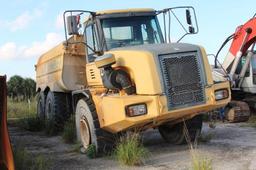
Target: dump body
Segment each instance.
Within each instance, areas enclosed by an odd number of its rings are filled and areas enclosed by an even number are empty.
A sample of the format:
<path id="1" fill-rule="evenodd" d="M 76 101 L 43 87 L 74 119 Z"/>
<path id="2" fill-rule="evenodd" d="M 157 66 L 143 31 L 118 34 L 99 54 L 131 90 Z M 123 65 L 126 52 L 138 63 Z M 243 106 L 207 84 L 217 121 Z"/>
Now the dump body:
<path id="1" fill-rule="evenodd" d="M 83 44 L 70 44 L 66 47 L 65 42 L 63 42 L 47 52 L 40 57 L 36 65 L 36 75 L 37 89 L 38 91 L 43 90 L 47 88 L 51 89 L 52 91 L 61 92 L 70 92 L 79 89 L 83 89 L 86 85 L 86 76 L 85 69 L 86 65 L 85 54 L 85 48 Z M 77 39 L 76 41 L 81 41 L 82 37 L 77 36 L 70 39 L 69 41 L 71 42 Z"/>

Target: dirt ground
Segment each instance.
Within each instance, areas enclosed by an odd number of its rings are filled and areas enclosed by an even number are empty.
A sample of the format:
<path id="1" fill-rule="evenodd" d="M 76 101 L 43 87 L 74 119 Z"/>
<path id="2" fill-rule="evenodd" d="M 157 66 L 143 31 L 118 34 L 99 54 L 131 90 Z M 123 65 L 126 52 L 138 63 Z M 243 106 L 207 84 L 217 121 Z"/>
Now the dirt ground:
<path id="1" fill-rule="evenodd" d="M 45 136 L 43 133 L 38 133 L 23 131 L 15 127 L 9 127 L 12 143 L 22 141 L 25 145 L 28 152 L 45 154 L 52 162 L 52 169 L 56 170 L 60 169 L 69 170 L 95 169 L 93 170 L 105 169 L 103 170 L 112 169 L 132 169 L 173 170 L 184 170 L 191 169 L 191 159 L 187 145 L 179 146 L 168 144 L 162 139 L 157 130 L 150 130 L 144 133 L 144 145 L 150 150 L 150 157 L 146 160 L 145 165 L 138 167 L 125 167 L 121 166 L 111 157 L 105 157 L 93 159 L 89 159 L 84 155 L 73 151 L 75 147 L 72 145 L 64 144 L 60 136 L 50 137 Z M 208 124 L 204 124 L 202 135 L 204 136 L 208 136 L 208 142 L 200 143 L 198 146 L 198 150 L 201 155 L 212 160 L 213 168 L 215 170 L 256 170 L 256 129 L 240 123 L 241 124 L 217 124 L 216 129 L 209 129 Z"/>

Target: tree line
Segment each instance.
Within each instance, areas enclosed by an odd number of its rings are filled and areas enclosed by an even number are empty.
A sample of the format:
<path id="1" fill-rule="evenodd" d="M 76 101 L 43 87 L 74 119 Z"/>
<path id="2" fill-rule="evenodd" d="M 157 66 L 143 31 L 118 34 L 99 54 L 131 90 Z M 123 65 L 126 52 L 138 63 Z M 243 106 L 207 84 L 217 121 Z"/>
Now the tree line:
<path id="1" fill-rule="evenodd" d="M 32 99 L 36 94 L 36 83 L 33 79 L 29 78 L 24 78 L 18 75 L 15 75 L 11 77 L 7 82 L 8 95 L 11 99 L 16 100 L 25 100 Z"/>

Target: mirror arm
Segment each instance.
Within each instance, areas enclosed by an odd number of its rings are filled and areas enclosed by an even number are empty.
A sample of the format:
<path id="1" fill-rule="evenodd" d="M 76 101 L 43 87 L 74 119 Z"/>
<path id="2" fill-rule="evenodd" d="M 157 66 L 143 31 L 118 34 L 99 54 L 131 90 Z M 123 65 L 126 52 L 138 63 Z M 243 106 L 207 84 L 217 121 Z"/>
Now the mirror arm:
<path id="1" fill-rule="evenodd" d="M 186 36 L 190 34 L 191 33 L 186 33 L 176 42 L 178 43 Z"/>
<path id="2" fill-rule="evenodd" d="M 71 16 L 73 12 L 79 12 L 80 14 L 78 15 L 82 15 L 84 13 L 89 13 L 93 16 L 97 15 L 96 14 L 96 13 L 92 11 L 80 10 L 67 10 L 65 11 L 64 11 L 63 15 L 64 27 L 64 31 L 65 35 L 66 45 L 68 45 L 69 44 L 68 39 L 67 33 L 67 29 L 66 26 L 67 28 L 66 21 L 66 15 L 67 13 L 71 13 Z"/>

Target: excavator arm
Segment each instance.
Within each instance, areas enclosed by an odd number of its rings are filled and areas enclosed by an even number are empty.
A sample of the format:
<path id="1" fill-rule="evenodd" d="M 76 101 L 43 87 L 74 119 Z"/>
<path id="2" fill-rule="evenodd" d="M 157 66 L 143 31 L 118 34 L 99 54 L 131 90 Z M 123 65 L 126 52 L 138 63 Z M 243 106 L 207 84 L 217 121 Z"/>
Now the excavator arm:
<path id="1" fill-rule="evenodd" d="M 256 15 L 254 15 L 254 17 L 245 23 L 245 24 L 238 27 L 237 28 L 234 34 L 232 43 L 231 44 L 229 51 L 225 59 L 223 64 L 223 68 L 231 74 L 235 74 L 234 73 L 237 67 L 237 65 L 241 57 L 246 55 L 246 53 L 250 47 L 250 46 L 256 42 Z M 229 72 L 229 68 L 231 67 L 230 71 Z"/>
<path id="2" fill-rule="evenodd" d="M 256 41 L 256 13 L 251 19 L 244 24 L 237 27 L 235 33 L 228 37 L 221 47 L 216 56 L 218 55 L 220 51 L 225 45 L 228 41 L 232 40 L 227 56 L 226 56 L 221 69 L 217 67 L 216 60 L 217 62 L 217 57 L 216 58 L 214 71 L 213 72 L 215 76 L 215 80 L 224 78 L 230 80 L 232 93 L 232 100 L 225 109 L 226 119 L 232 122 L 243 122 L 248 120 L 250 116 L 250 109 L 248 104 L 244 99 L 234 97 L 236 93 L 238 96 L 245 93 L 241 88 L 243 81 L 245 77 L 245 74 L 250 64 L 251 59 L 254 54 L 253 51 Z M 243 57 L 245 57 L 245 61 L 242 66 L 242 68 L 238 70 L 239 63 Z"/>

